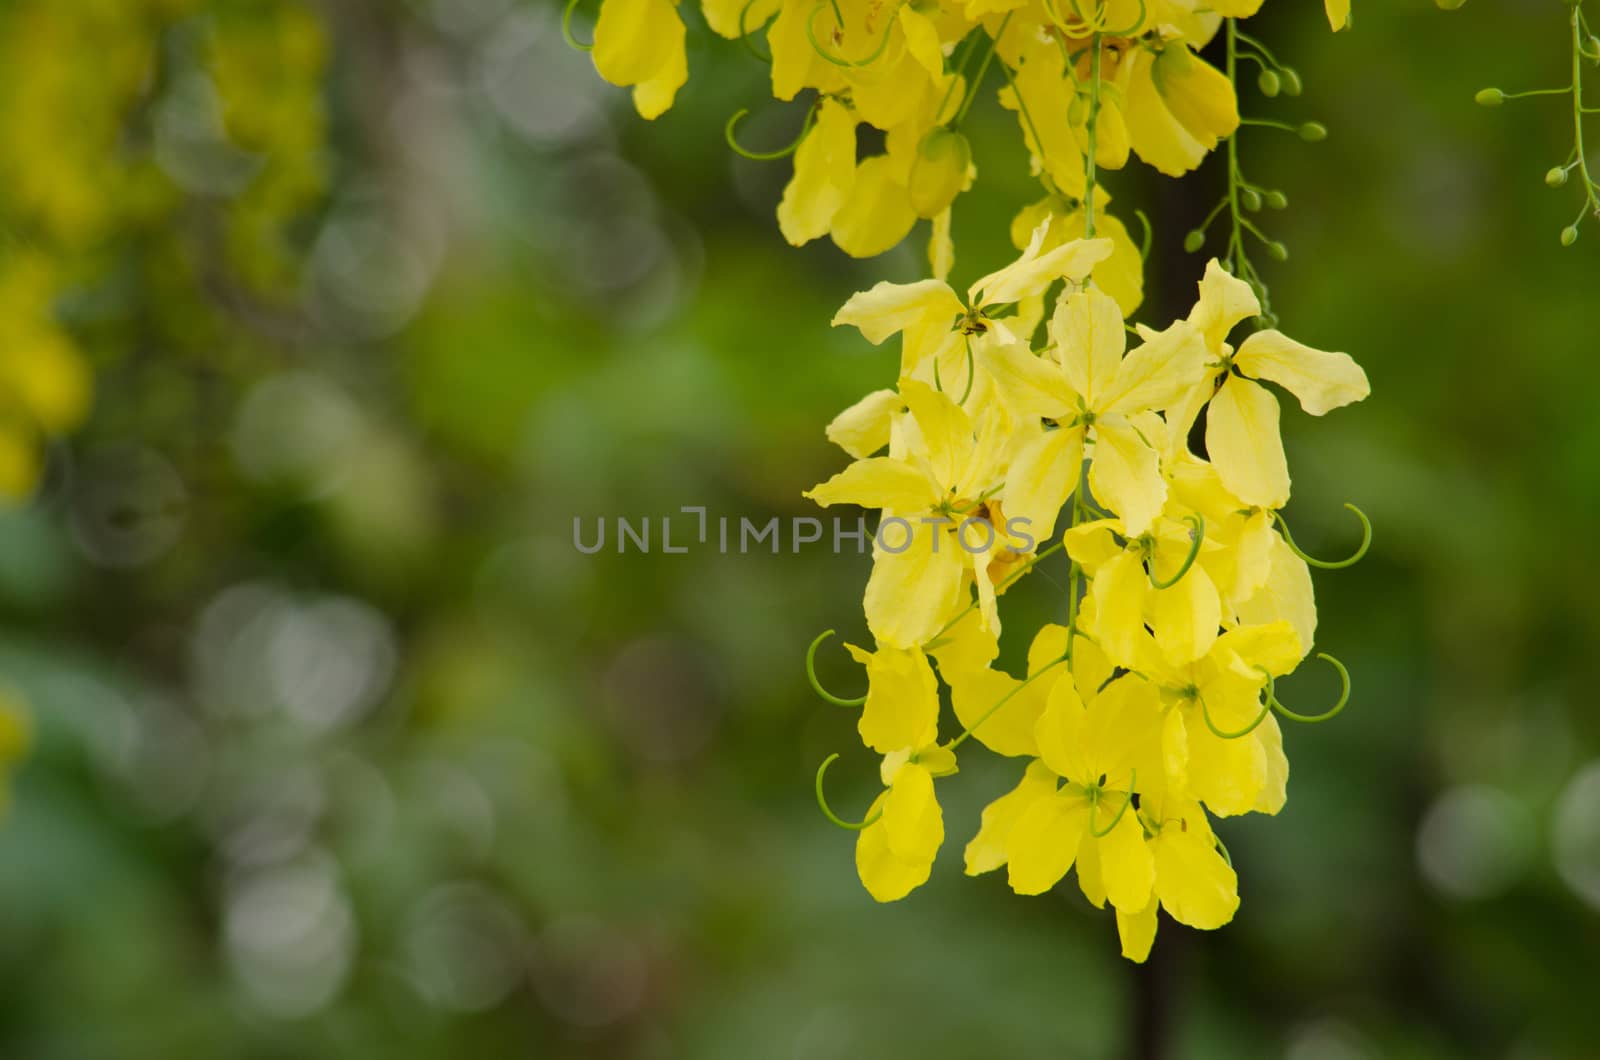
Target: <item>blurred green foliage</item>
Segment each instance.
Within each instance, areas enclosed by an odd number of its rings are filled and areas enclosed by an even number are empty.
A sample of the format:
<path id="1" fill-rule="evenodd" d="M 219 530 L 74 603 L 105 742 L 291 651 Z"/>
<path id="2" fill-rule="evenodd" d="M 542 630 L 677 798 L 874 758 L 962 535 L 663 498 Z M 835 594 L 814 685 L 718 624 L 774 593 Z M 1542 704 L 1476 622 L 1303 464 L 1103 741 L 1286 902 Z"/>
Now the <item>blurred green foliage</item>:
<path id="1" fill-rule="evenodd" d="M 930 884 L 897 906 L 877 907 L 855 882 L 850 840 L 820 819 L 809 790 L 816 762 L 851 743 L 851 715 L 810 698 L 800 660 L 817 629 L 858 636 L 865 555 L 576 552 L 573 519 L 664 517 L 692 504 L 733 520 L 814 515 L 799 493 L 841 464 L 820 428 L 856 395 L 889 382 L 895 357 L 825 323 L 853 289 L 919 273 L 923 232 L 875 262 L 782 246 L 771 213 L 788 169 L 732 158 L 720 139 L 728 112 L 765 96 L 761 64 L 691 24 L 691 80 L 673 111 L 648 126 L 561 41 L 555 8 L 517 0 L 81 2 L 0 5 L 7 92 L 31 78 L 118 92 L 111 131 L 81 106 L 12 115 L 38 142 L 5 155 L 6 254 L 45 251 L 65 262 L 61 318 L 96 370 L 96 406 L 85 429 L 55 447 L 37 500 L 0 517 L 0 673 L 32 717 L 34 749 L 17 770 L 0 840 L 0 1055 L 34 1060 L 167 1057 L 1017 1057 L 1588 1058 L 1600 1040 L 1592 992 L 1600 949 L 1600 563 L 1597 244 L 1556 245 L 1569 203 L 1541 179 L 1566 142 L 1561 109 L 1472 107 L 1478 87 L 1550 82 L 1565 56 L 1563 8 L 1553 0 L 1440 14 L 1422 0 L 1358 4 L 1356 31 L 1331 37 L 1317 12 L 1269 4 L 1259 30 L 1305 77 L 1300 100 L 1244 95 L 1245 111 L 1329 125 L 1323 145 L 1255 129 L 1243 145 L 1253 175 L 1292 200 L 1273 228 L 1293 257 L 1268 271 L 1276 308 L 1310 344 L 1351 351 L 1371 373 L 1374 398 L 1316 427 L 1289 412 L 1284 432 L 1299 479 L 1290 518 L 1307 549 L 1337 554 L 1351 535 L 1340 502 L 1361 503 L 1379 530 L 1364 564 L 1319 578 L 1322 638 L 1357 677 L 1356 699 L 1335 725 L 1290 732 L 1291 798 L 1279 820 L 1220 823 L 1246 885 L 1237 922 L 1210 935 L 1164 932 L 1144 972 L 1117 958 L 1111 923 L 1063 896 L 1018 900 L 998 880 L 960 881 L 959 845 L 1007 776 L 978 767 L 948 781 L 950 840 Z M 973 110 L 980 183 L 959 210 L 959 282 L 1008 258 L 1007 224 L 1031 183 L 992 92 Z M 1129 172 L 1112 189 L 1156 222 L 1146 321 L 1184 306 L 1204 261 L 1179 249 L 1221 175 L 1185 185 Z M 77 31 L 121 17 L 111 53 L 90 36 L 47 49 L 25 35 L 42 10 Z M 783 142 L 802 109 L 762 105 L 747 123 L 749 143 Z M 840 804 L 866 804 L 873 766 L 857 755 L 836 767 Z M 1049 581 L 1030 578 L 1020 608 L 1057 613 Z M 1314 669 L 1283 691 L 1311 703 L 1334 679 Z M 842 691 L 860 677 L 830 653 L 823 676 Z M 27 195 L 55 188 L 69 225 Z"/>

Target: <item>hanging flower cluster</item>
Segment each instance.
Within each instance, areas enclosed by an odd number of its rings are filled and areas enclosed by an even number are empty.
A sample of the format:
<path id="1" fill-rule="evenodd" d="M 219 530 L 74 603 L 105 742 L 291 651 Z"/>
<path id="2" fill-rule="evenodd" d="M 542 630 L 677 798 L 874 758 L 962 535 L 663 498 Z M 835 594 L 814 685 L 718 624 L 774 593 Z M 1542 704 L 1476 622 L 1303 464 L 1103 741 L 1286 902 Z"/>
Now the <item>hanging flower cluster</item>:
<path id="1" fill-rule="evenodd" d="M 926 881 L 946 835 L 937 790 L 970 740 L 1018 763 L 1016 787 L 990 804 L 964 852 L 969 875 L 1003 869 L 1017 894 L 1043 894 L 1073 871 L 1091 904 L 1114 907 L 1125 957 L 1145 959 L 1163 909 L 1173 921 L 1208 930 L 1230 921 L 1239 903 L 1237 879 L 1211 819 L 1281 809 L 1289 773 L 1278 718 L 1319 722 L 1342 711 L 1351 690 L 1344 666 L 1325 654 L 1344 684 L 1338 704 L 1316 716 L 1288 711 L 1274 690 L 1312 651 L 1317 622 L 1309 565 L 1344 567 L 1366 551 L 1371 527 L 1357 508 L 1365 540 L 1350 560 L 1321 564 L 1297 548 L 1280 515 L 1292 484 L 1279 430 L 1279 388 L 1315 417 L 1368 396 L 1367 376 L 1347 354 L 1312 349 L 1276 329 L 1246 237 L 1287 256 L 1246 214 L 1287 200 L 1244 179 L 1236 150 L 1241 124 L 1277 126 L 1320 140 L 1323 127 L 1240 118 L 1237 88 L 1240 63 L 1255 63 L 1262 95 L 1299 94 L 1299 76 L 1238 27 L 1261 0 L 927 0 L 705 0 L 705 20 L 722 36 L 745 37 L 766 24 L 775 98 L 815 93 L 797 142 L 766 155 L 740 148 L 730 119 L 728 141 L 749 158 L 795 157 L 776 220 L 790 244 L 827 237 L 852 256 L 874 256 L 900 243 L 922 218 L 931 221 L 928 280 L 879 284 L 850 298 L 834 318 L 876 344 L 899 337 L 898 381 L 841 412 L 826 433 L 855 460 L 806 494 L 819 505 L 851 504 L 881 512 L 863 604 L 873 646 L 845 645 L 867 674 L 867 695 L 843 700 L 817 681 L 813 641 L 807 675 L 824 699 L 859 710 L 859 736 L 880 759 L 883 790 L 860 822 L 841 819 L 822 790 L 832 755 L 817 772 L 817 800 L 831 821 L 854 831 L 860 880 L 878 901 L 898 900 Z M 1219 216 L 1231 223 L 1224 252 L 1206 265 L 1191 312 L 1159 330 L 1129 321 L 1143 303 L 1143 248 L 1109 212 L 1102 176 L 1136 158 L 1170 176 L 1181 177 L 1226 143 L 1228 194 L 1184 245 L 1197 252 Z M 977 175 L 962 121 L 993 66 L 1045 195 L 1022 209 L 1011 226 L 1019 257 L 957 293 L 951 206 Z M 632 91 L 642 116 L 659 116 L 685 82 L 684 23 L 671 0 L 603 0 L 591 48 L 600 73 Z M 1062 621 L 1029 631 L 1025 673 L 999 667 L 1003 594 L 1056 552 L 1069 564 Z M 1214 68 L 1196 52 L 1225 30 L 1225 68 Z M 860 156 L 858 129 L 881 130 L 882 153 Z M 1328 0 L 1332 28 L 1349 23 L 1349 4 Z"/>

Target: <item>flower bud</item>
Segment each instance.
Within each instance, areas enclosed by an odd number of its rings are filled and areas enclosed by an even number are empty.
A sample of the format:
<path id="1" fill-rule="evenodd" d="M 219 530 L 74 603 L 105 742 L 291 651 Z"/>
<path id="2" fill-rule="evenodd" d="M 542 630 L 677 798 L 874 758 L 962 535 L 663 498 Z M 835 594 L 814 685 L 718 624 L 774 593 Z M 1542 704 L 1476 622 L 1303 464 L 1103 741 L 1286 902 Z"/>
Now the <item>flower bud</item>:
<path id="1" fill-rule="evenodd" d="M 1271 257 L 1280 262 L 1288 261 L 1289 253 L 1287 246 L 1280 241 L 1275 241 L 1267 244 L 1267 250 Z"/>
<path id="2" fill-rule="evenodd" d="M 1552 167 L 1545 175 L 1544 180 L 1547 185 L 1551 187 L 1561 187 L 1567 182 L 1567 170 L 1561 167 Z"/>
<path id="3" fill-rule="evenodd" d="M 1575 242 L 1578 237 L 1578 229 L 1576 225 L 1569 225 L 1560 233 L 1560 241 L 1563 246 L 1570 246 Z"/>
<path id="4" fill-rule="evenodd" d="M 1298 131 L 1300 138 L 1306 142 L 1320 142 L 1327 138 L 1328 132 L 1327 127 L 1318 122 L 1307 122 L 1299 127 Z"/>
<path id="5" fill-rule="evenodd" d="M 1484 106 L 1499 106 L 1505 101 L 1504 93 L 1498 88 L 1490 87 L 1480 90 L 1474 97 L 1477 104 Z"/>
<path id="6" fill-rule="evenodd" d="M 1259 89 L 1264 96 L 1271 98 L 1278 96 L 1282 86 L 1281 80 L 1277 73 L 1271 70 L 1263 70 L 1259 76 L 1257 83 Z"/>
<path id="7" fill-rule="evenodd" d="M 1267 206 L 1275 210 L 1281 210 L 1287 208 L 1288 204 L 1288 200 L 1285 194 L 1279 190 L 1270 190 L 1266 193 L 1265 200 Z"/>
<path id="8" fill-rule="evenodd" d="M 923 138 L 910 174 L 908 191 L 912 208 L 920 218 L 932 218 L 943 212 L 950 205 L 966 184 L 971 164 L 971 147 L 966 137 L 960 132 L 941 126 L 932 129 Z"/>
<path id="9" fill-rule="evenodd" d="M 1280 71 L 1283 89 L 1290 97 L 1296 97 L 1300 95 L 1303 87 L 1301 79 L 1298 74 L 1293 68 L 1283 67 Z"/>
<path id="10" fill-rule="evenodd" d="M 1579 45 L 1579 51 L 1585 57 L 1596 63 L 1600 63 L 1600 37 L 1592 34 Z"/>
<path id="11" fill-rule="evenodd" d="M 1254 212 L 1259 211 L 1263 205 L 1262 199 L 1259 193 L 1255 190 L 1251 188 L 1243 188 L 1240 193 L 1241 201 L 1245 209 Z"/>
<path id="12" fill-rule="evenodd" d="M 1436 6 L 1442 10 L 1452 11 L 1460 8 L 1464 4 L 1465 0 L 1435 0 Z"/>
<path id="13" fill-rule="evenodd" d="M 1183 246 L 1184 250 L 1190 253 L 1194 253 L 1200 250 L 1204 243 L 1204 233 L 1196 228 L 1187 233 L 1184 239 Z"/>

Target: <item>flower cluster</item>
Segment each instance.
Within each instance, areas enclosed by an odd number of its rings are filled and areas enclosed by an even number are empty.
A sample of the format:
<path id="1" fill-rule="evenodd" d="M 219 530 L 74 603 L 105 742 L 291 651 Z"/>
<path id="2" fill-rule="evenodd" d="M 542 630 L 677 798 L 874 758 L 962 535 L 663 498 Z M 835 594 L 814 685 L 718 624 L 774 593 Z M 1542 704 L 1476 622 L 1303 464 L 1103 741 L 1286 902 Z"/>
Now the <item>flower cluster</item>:
<path id="1" fill-rule="evenodd" d="M 1342 566 L 1364 553 L 1367 540 L 1348 562 L 1321 564 L 1297 548 L 1279 513 L 1291 496 L 1276 387 L 1316 417 L 1367 396 L 1368 380 L 1350 356 L 1307 347 L 1277 329 L 1243 239 L 1250 233 L 1284 256 L 1242 212 L 1286 201 L 1243 180 L 1237 157 L 1239 65 L 1254 61 L 1262 95 L 1299 94 L 1299 77 L 1237 26 L 1261 0 L 1096 0 L 974 0 L 886 4 L 883 0 L 706 0 L 705 20 L 721 35 L 742 38 L 767 22 L 775 98 L 815 92 L 801 135 L 789 149 L 759 155 L 728 139 L 750 157 L 795 157 L 777 214 L 781 234 L 794 245 L 826 236 L 850 255 L 869 257 L 899 244 L 922 218 L 931 221 L 928 280 L 882 284 L 853 296 L 834 317 L 876 345 L 899 338 L 898 381 L 845 409 L 826 432 L 854 461 L 806 494 L 819 505 L 850 504 L 881 513 L 863 603 L 872 646 L 845 645 L 868 676 L 865 696 L 844 700 L 821 686 L 812 642 L 807 673 L 823 698 L 860 710 L 859 737 L 881 760 L 882 791 L 861 821 L 844 821 L 828 805 L 819 768 L 816 797 L 830 820 L 857 833 L 856 869 L 874 899 L 896 901 L 926 881 L 946 835 L 937 782 L 955 772 L 968 740 L 1019 763 L 1017 786 L 991 803 L 964 852 L 968 874 L 1005 869 L 1013 891 L 1040 895 L 1074 871 L 1087 899 L 1114 908 L 1126 957 L 1146 958 L 1162 911 L 1182 924 L 1209 930 L 1230 921 L 1239 903 L 1236 875 L 1211 819 L 1280 810 L 1289 770 L 1278 720 L 1321 721 L 1341 711 L 1350 693 L 1345 667 L 1324 654 L 1345 684 L 1337 705 L 1317 716 L 1293 713 L 1278 700 L 1275 686 L 1312 652 L 1317 623 L 1309 565 Z M 1107 210 L 1103 176 L 1136 158 L 1172 178 L 1185 175 L 1226 142 L 1229 194 L 1185 246 L 1199 250 L 1210 222 L 1226 211 L 1232 228 L 1225 255 L 1206 265 L 1192 310 L 1160 330 L 1129 322 L 1143 302 L 1143 249 Z M 962 119 L 994 65 L 1044 195 L 1018 212 L 1010 234 L 1021 255 L 957 293 L 950 209 L 977 175 Z M 603 0 L 592 44 L 596 67 L 613 83 L 632 86 L 640 114 L 658 116 L 685 81 L 684 26 L 671 0 Z M 1003 595 L 1055 553 L 1068 563 L 1062 621 L 1029 631 L 1025 673 L 1000 667 Z M 1196 53 L 1225 30 L 1227 63 L 1219 71 Z M 883 152 L 860 157 L 858 129 L 879 129 Z M 1349 4 L 1328 2 L 1333 29 L 1349 23 Z M 1326 134 L 1313 122 L 1296 130 L 1309 141 Z"/>

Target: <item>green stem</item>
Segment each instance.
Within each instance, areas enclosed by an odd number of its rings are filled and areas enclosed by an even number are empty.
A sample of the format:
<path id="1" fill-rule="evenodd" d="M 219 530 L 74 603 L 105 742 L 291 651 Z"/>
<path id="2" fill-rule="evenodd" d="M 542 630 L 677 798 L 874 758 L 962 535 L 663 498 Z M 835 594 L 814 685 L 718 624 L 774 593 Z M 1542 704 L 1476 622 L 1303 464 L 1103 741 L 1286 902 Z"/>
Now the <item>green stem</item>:
<path id="1" fill-rule="evenodd" d="M 1600 217 L 1600 202 L 1596 196 L 1596 184 L 1590 174 L 1585 153 L 1583 134 L 1583 104 L 1581 68 L 1583 35 L 1582 9 L 1580 5 L 1574 3 L 1570 21 L 1572 37 L 1572 92 L 1575 147 L 1578 170 L 1583 179 L 1586 199 L 1586 211 L 1591 211 Z"/>
<path id="2" fill-rule="evenodd" d="M 1086 136 L 1087 146 L 1085 168 L 1085 179 L 1086 187 L 1084 200 L 1085 226 L 1084 230 L 1085 238 L 1093 238 L 1095 234 L 1095 209 L 1097 134 L 1097 127 L 1101 101 L 1101 34 L 1095 33 L 1091 39 L 1091 70 L 1090 107 L 1086 125 Z"/>

